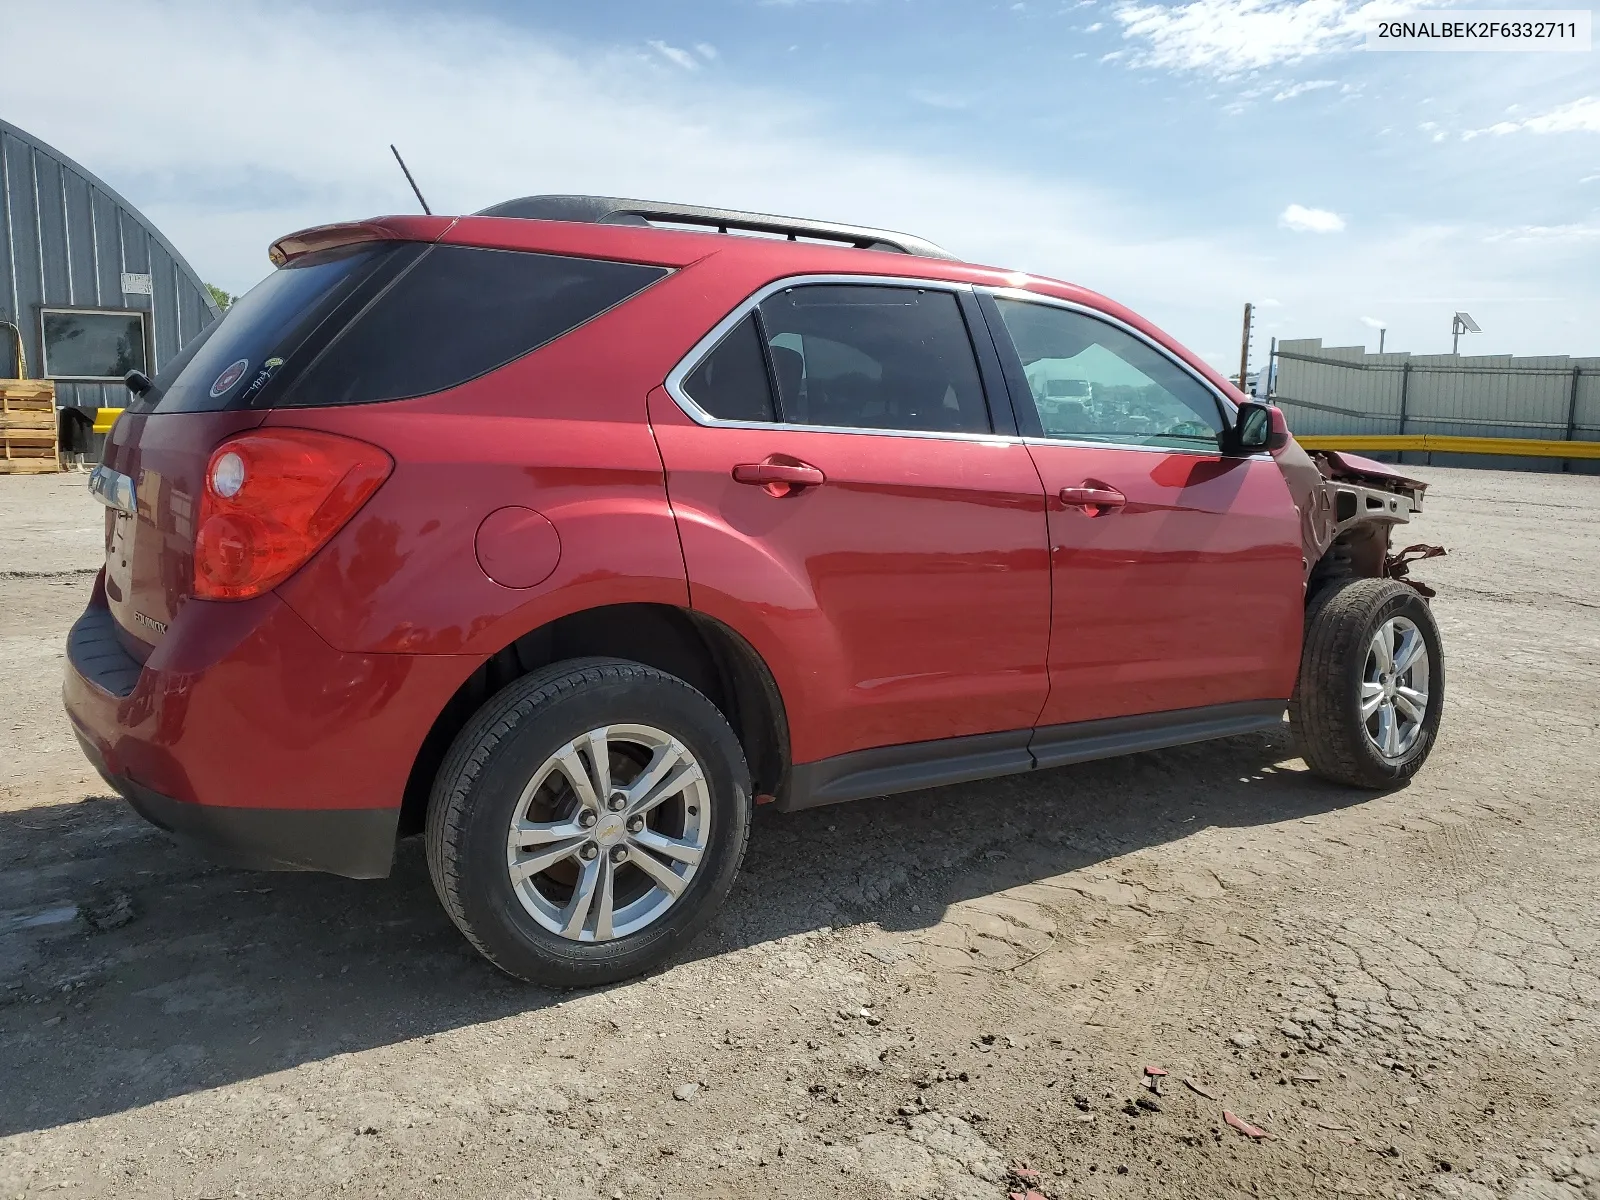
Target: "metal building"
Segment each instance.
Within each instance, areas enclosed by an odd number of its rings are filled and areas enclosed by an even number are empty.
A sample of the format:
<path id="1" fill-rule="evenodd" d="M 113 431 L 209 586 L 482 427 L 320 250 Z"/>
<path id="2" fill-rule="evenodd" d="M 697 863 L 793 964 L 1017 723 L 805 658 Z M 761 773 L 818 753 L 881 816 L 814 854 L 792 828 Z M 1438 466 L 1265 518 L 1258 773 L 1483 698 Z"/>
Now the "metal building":
<path id="1" fill-rule="evenodd" d="M 26 350 L 26 377 L 55 379 L 57 404 L 91 410 L 122 407 L 128 395 L 121 379 L 130 368 L 152 375 L 190 339 L 220 315 L 202 280 L 162 234 L 110 187 L 75 162 L 11 124 L 0 119 L 0 322 L 16 325 Z M 0 378 L 20 377 L 12 333 L 0 323 Z"/>
<path id="2" fill-rule="evenodd" d="M 1373 354 L 1358 346 L 1323 346 L 1320 339 L 1281 340 L 1274 351 L 1276 371 L 1274 395 L 1297 435 L 1367 434 L 1382 435 L 1432 434 L 1583 443 L 1586 455 L 1600 439 L 1600 358 L 1435 355 Z M 1450 465 L 1600 473 L 1600 460 L 1583 456 L 1564 460 L 1555 447 L 1547 457 L 1535 458 L 1404 450 L 1401 461 L 1436 461 Z"/>

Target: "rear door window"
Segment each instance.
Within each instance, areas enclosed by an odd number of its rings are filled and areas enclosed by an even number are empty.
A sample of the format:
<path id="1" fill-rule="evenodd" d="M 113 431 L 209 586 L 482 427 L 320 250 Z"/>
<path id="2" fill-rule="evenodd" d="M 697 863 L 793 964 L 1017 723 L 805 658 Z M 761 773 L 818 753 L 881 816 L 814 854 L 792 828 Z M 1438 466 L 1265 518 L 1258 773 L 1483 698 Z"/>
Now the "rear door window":
<path id="1" fill-rule="evenodd" d="M 785 289 L 759 304 L 759 318 L 776 383 L 781 418 L 785 423 L 840 428 L 977 433 L 991 432 L 992 425 L 967 327 L 955 295 L 947 291 L 898 286 L 815 284 Z"/>
<path id="2" fill-rule="evenodd" d="M 756 317 L 752 312 L 730 330 L 684 381 L 684 392 L 707 414 L 720 420 L 770 422 L 775 418 L 773 394 Z"/>

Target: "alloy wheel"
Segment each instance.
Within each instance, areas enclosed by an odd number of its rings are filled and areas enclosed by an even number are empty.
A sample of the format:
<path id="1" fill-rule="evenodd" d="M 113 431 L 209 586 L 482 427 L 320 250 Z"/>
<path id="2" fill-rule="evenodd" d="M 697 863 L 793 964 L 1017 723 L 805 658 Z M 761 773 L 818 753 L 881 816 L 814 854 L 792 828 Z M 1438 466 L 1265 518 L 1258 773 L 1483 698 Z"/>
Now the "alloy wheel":
<path id="1" fill-rule="evenodd" d="M 1423 729 L 1429 701 L 1429 659 L 1426 643 L 1417 625 L 1405 617 L 1396 616 L 1381 624 L 1368 645 L 1361 688 L 1360 713 L 1368 737 L 1380 755 L 1391 761 L 1402 759 L 1413 749 Z"/>
<path id="2" fill-rule="evenodd" d="M 615 723 L 590 730 L 557 750 L 534 772 L 516 804 L 507 838 L 507 864 L 514 891 L 526 911 L 545 928 L 575 942 L 605 942 L 628 936 L 659 919 L 687 889 L 705 854 L 710 827 L 710 793 L 700 764 L 679 740 L 653 726 Z"/>

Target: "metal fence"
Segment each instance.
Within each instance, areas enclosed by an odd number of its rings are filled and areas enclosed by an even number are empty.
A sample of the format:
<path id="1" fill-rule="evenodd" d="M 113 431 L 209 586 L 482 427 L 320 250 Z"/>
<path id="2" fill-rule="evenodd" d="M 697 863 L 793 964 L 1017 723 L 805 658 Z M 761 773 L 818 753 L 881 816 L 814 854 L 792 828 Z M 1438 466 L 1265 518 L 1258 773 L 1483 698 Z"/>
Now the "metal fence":
<path id="1" fill-rule="evenodd" d="M 1274 396 L 1296 434 L 1443 435 L 1600 442 L 1600 358 L 1429 355 L 1415 356 L 1405 353 L 1370 354 L 1361 347 L 1324 347 L 1319 338 L 1278 342 Z M 1531 469 L 1562 469 L 1563 459 L 1535 462 L 1503 456 L 1451 454 L 1440 459 L 1465 465 L 1513 466 Z M 1600 464 L 1566 461 L 1569 470 L 1600 471 Z"/>

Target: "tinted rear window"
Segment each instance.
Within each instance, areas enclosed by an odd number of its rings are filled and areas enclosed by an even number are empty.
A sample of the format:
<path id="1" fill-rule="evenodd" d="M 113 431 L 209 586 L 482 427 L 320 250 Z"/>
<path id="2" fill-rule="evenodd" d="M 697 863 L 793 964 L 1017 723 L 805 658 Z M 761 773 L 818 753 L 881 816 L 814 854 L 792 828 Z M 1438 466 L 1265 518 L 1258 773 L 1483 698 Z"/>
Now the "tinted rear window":
<path id="1" fill-rule="evenodd" d="M 216 410 L 222 408 L 345 405 L 415 397 L 455 387 L 529 353 L 618 304 L 667 273 L 666 268 L 533 253 L 407 243 L 386 243 L 297 261 L 275 272 L 239 301 L 162 373 L 144 406 L 160 412 Z"/>
<path id="2" fill-rule="evenodd" d="M 223 318 L 206 329 L 159 372 L 153 391 L 129 402 L 133 411 L 179 412 L 212 411 L 268 403 L 298 353 L 352 296 L 414 261 L 425 247 L 399 243 L 368 244 L 301 258 L 275 271 L 231 306 Z"/>
<path id="3" fill-rule="evenodd" d="M 531 352 L 620 303 L 668 273 L 664 268 L 582 258 L 457 246 L 434 246 L 297 378 L 277 404 L 314 406 L 364 403 L 425 395 L 464 383 Z"/>

